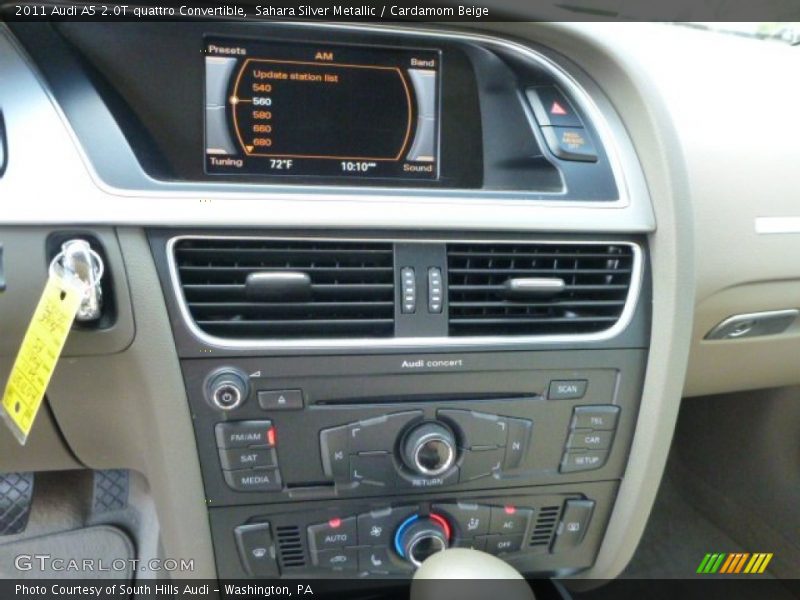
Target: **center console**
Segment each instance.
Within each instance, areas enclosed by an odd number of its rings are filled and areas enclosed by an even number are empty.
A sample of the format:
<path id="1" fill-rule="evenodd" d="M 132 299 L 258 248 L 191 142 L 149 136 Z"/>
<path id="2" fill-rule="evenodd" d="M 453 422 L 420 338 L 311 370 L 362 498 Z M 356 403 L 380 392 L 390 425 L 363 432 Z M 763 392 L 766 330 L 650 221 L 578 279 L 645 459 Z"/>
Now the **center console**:
<path id="1" fill-rule="evenodd" d="M 635 426 L 646 363 L 649 285 L 644 246 L 637 239 L 591 240 L 481 239 L 422 239 L 408 232 L 391 239 L 343 234 L 322 238 L 206 232 L 190 235 L 154 229 L 150 236 L 175 328 L 201 462 L 220 577 L 408 577 L 429 554 L 448 547 L 476 548 L 500 556 L 525 574 L 571 573 L 593 564 L 624 471 Z M 551 278 L 570 270 L 562 290 L 519 291 L 513 286 L 547 270 Z M 289 272 L 313 273 L 313 284 L 292 281 Z M 268 283 L 259 273 L 283 274 Z"/>

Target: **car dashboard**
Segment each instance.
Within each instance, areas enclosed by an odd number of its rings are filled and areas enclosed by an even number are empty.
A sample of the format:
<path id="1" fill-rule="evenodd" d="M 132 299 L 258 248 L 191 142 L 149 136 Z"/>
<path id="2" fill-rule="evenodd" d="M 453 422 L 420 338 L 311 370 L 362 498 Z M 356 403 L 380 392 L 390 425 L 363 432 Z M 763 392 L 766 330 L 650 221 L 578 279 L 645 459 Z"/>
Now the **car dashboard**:
<path id="1" fill-rule="evenodd" d="M 67 240 L 84 239 L 104 263 L 102 312 L 73 329 L 47 395 L 49 407 L 24 453 L 17 452 L 13 469 L 127 468 L 143 475 L 158 515 L 159 538 L 167 555 L 197 557 L 197 575 L 223 579 L 304 578 L 408 579 L 427 556 L 445 547 L 473 547 L 498 556 L 528 576 L 608 579 L 620 574 L 641 537 L 665 464 L 682 395 L 747 388 L 749 382 L 726 384 L 720 352 L 744 357 L 736 342 L 704 340 L 706 330 L 730 314 L 792 306 L 747 306 L 724 290 L 762 283 L 751 268 L 706 278 L 723 251 L 697 235 L 694 223 L 718 214 L 719 202 L 702 197 L 715 180 L 686 161 L 716 124 L 686 130 L 666 91 L 671 71 L 647 52 L 633 58 L 634 25 L 489 23 L 483 28 L 288 22 L 198 21 L 178 23 L 18 22 L 0 26 L 0 78 L 16 84 L 0 88 L 4 132 L 0 230 L 0 361 L 10 366 L 50 263 Z M 731 225 L 762 260 L 783 251 L 755 233 L 748 205 Z M 789 367 L 779 361 L 761 373 L 771 381 L 784 381 Z M 757 216 L 782 216 L 778 198 Z"/>

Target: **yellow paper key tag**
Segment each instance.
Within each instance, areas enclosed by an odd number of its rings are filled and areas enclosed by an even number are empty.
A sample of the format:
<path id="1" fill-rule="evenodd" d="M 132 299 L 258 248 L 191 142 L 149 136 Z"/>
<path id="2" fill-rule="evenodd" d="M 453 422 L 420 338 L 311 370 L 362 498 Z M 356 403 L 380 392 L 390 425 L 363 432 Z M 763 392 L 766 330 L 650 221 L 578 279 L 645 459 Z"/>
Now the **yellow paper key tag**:
<path id="1" fill-rule="evenodd" d="M 80 281 L 51 272 L 24 338 L 5 388 L 2 401 L 2 417 L 20 443 L 24 445 L 31 430 L 46 390 L 81 303 L 82 290 Z"/>

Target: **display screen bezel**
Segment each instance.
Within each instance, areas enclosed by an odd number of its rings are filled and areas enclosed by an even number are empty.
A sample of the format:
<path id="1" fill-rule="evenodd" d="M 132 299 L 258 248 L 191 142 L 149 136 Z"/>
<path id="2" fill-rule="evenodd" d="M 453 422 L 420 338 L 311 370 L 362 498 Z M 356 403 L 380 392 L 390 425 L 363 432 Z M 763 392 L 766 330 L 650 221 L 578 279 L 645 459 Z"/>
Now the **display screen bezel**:
<path id="1" fill-rule="evenodd" d="M 206 175 L 214 177 L 241 176 L 267 179 L 272 178 L 283 178 L 307 180 L 342 180 L 354 182 L 402 182 L 414 184 L 434 184 L 440 181 L 442 172 L 443 132 L 443 81 L 444 77 L 443 52 L 439 47 L 378 45 L 361 43 L 321 42 L 314 40 L 274 39 L 265 40 L 258 38 L 206 34 L 202 38 L 203 72 L 203 132 L 203 170 Z M 207 51 L 212 43 L 219 46 L 240 47 L 245 49 L 245 55 L 240 55 L 227 83 L 229 92 L 236 74 L 243 68 L 242 60 L 244 56 L 251 60 L 285 60 L 281 58 L 273 59 L 261 50 L 270 47 L 274 51 L 281 48 L 289 48 L 295 51 L 305 49 L 309 51 L 329 49 L 363 54 L 362 61 L 378 55 L 396 55 L 398 59 L 395 64 L 413 54 L 435 56 L 436 61 L 434 90 L 435 130 L 434 137 L 433 172 L 420 174 L 399 172 L 404 164 L 415 164 L 414 161 L 397 160 L 398 172 L 388 172 L 385 168 L 373 173 L 345 169 L 343 160 L 334 156 L 327 160 L 332 163 L 341 161 L 342 172 L 332 172 L 332 169 L 318 170 L 311 165 L 295 168 L 292 173 L 286 170 L 251 166 L 266 160 L 284 160 L 278 152 L 272 157 L 246 156 L 243 148 L 239 147 L 237 154 L 221 155 L 236 160 L 242 160 L 242 167 L 224 168 L 211 166 L 211 157 L 221 156 L 208 153 L 208 122 L 206 94 L 207 79 L 209 75 L 205 60 L 209 55 Z M 226 124 L 228 134 L 234 137 L 238 134 L 231 125 L 231 106 L 226 106 Z M 401 64 L 397 68 L 405 68 L 403 75 L 408 81 L 408 69 Z"/>

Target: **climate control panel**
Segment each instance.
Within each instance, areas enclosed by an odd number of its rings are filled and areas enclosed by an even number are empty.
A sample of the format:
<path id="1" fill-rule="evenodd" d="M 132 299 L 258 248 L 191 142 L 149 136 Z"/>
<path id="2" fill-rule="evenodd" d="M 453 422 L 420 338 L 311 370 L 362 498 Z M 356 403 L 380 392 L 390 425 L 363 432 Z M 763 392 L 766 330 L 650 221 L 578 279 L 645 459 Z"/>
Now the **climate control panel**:
<path id="1" fill-rule="evenodd" d="M 321 577 L 408 577 L 431 555 L 451 547 L 473 548 L 498 556 L 513 563 L 549 565 L 565 559 L 582 561 L 590 554 L 607 516 L 611 486 L 595 484 L 589 496 L 583 494 L 555 493 L 532 495 L 526 493 L 509 496 L 478 496 L 461 499 L 435 496 L 419 501 L 384 504 L 334 503 L 327 506 L 312 506 L 303 511 L 272 511 L 261 515 L 258 507 L 248 507 L 250 517 L 241 522 L 242 514 L 223 509 L 212 509 L 212 525 L 216 533 L 231 529 L 224 537 L 218 554 L 229 576 L 269 574 L 289 577 L 301 571 Z M 222 557 L 228 539 L 237 540 L 236 553 Z"/>

